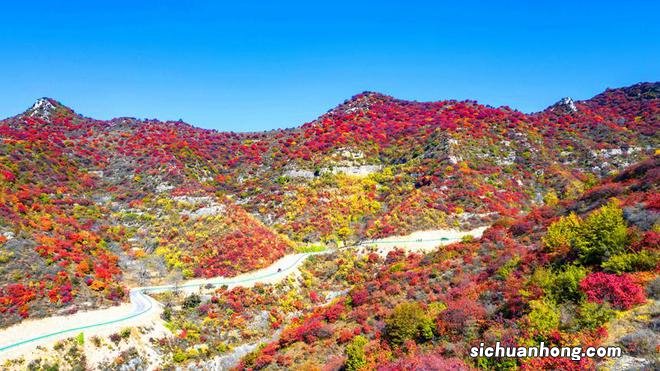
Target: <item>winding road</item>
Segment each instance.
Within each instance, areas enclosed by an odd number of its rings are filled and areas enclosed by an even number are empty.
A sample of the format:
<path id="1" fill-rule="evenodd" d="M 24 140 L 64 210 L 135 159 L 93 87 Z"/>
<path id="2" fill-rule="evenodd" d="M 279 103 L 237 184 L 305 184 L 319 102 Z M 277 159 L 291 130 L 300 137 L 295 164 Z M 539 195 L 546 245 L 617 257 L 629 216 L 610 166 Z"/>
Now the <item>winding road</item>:
<path id="1" fill-rule="evenodd" d="M 177 290 L 193 292 L 201 287 L 234 286 L 248 286 L 258 283 L 272 283 L 283 279 L 293 271 L 309 256 L 328 253 L 334 250 L 329 250 L 321 252 L 303 253 L 287 255 L 265 268 L 230 278 L 198 279 L 178 285 L 162 285 L 131 288 L 129 297 L 132 307 L 130 311 L 116 309 L 119 307 L 82 312 L 67 316 L 51 317 L 23 322 L 0 331 L 0 359 L 7 359 L 15 356 L 13 349 L 37 346 L 49 341 L 65 338 L 86 330 L 101 328 L 117 331 L 120 326 L 134 325 L 135 319 L 149 316 L 153 318 L 159 316 L 161 304 L 146 294 L 158 292 Z M 429 246 L 437 246 L 457 241 L 466 235 L 480 236 L 484 228 L 479 228 L 469 232 L 451 231 L 438 231 L 418 232 L 405 236 L 366 241 L 357 245 L 342 247 L 345 249 L 366 246 L 374 246 L 380 250 L 398 246 L 412 250 L 424 250 Z M 100 322 L 98 318 L 107 318 Z"/>
<path id="2" fill-rule="evenodd" d="M 298 267 L 301 262 L 310 255 L 320 254 L 326 252 L 316 252 L 287 255 L 266 268 L 227 279 L 194 280 L 180 285 L 164 285 L 139 287 L 131 289 L 129 296 L 132 309 L 129 313 L 118 313 L 117 317 L 100 322 L 97 318 L 103 318 L 108 310 L 102 309 L 79 313 L 87 314 L 86 318 L 89 323 L 75 325 L 54 331 L 50 326 L 34 326 L 34 324 L 48 320 L 48 318 L 34 320 L 29 323 L 30 329 L 23 329 L 19 327 L 27 327 L 23 322 L 6 329 L 0 331 L 0 360 L 12 354 L 11 350 L 24 345 L 32 343 L 36 345 L 54 338 L 61 338 L 74 335 L 85 330 L 113 325 L 123 325 L 138 317 L 154 311 L 155 308 L 159 308 L 161 304 L 146 294 L 166 291 L 179 290 L 186 292 L 193 292 L 197 289 L 209 285 L 215 287 L 223 285 L 232 286 L 246 286 L 259 282 L 267 283 L 276 281 L 285 277 Z M 16 340 L 16 333 L 29 335 L 26 339 Z M 89 314 L 97 312 L 99 316 L 89 316 Z M 11 332 L 13 336 L 5 336 L 6 332 Z M 95 317 L 96 320 L 88 321 Z"/>

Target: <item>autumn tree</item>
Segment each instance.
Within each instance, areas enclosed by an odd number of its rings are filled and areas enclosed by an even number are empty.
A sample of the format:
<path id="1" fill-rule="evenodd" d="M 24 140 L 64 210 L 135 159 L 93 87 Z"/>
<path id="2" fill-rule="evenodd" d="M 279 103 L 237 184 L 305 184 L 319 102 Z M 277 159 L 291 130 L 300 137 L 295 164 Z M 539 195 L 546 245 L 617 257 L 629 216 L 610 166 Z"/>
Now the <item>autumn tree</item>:
<path id="1" fill-rule="evenodd" d="M 346 347 L 347 359 L 345 366 L 347 371 L 355 371 L 359 370 L 365 366 L 367 362 L 364 348 L 368 342 L 367 338 L 363 335 L 359 335 L 354 337 L 350 344 Z"/>
<path id="2" fill-rule="evenodd" d="M 423 341 L 430 340 L 433 336 L 433 321 L 425 312 L 418 302 L 406 302 L 398 304 L 390 315 L 386 320 L 386 333 L 391 342 L 396 345 L 401 345 L 407 340 L 419 340 Z"/>
<path id="3" fill-rule="evenodd" d="M 628 239 L 626 222 L 623 218 L 623 212 L 619 205 L 617 200 L 613 200 L 590 214 L 585 220 L 573 213 L 561 218 L 550 226 L 542 240 L 546 246 L 552 250 L 559 250 L 568 247 L 576 251 L 582 263 L 589 264 L 599 264 L 613 256 L 623 252 L 627 244 Z"/>
<path id="4" fill-rule="evenodd" d="M 612 256 L 623 251 L 627 243 L 627 228 L 626 223 L 623 217 L 623 212 L 616 200 L 612 200 L 607 204 L 590 214 L 585 220 L 583 233 L 579 242 L 576 246 L 581 259 L 584 263 L 594 263 L 598 264 Z"/>

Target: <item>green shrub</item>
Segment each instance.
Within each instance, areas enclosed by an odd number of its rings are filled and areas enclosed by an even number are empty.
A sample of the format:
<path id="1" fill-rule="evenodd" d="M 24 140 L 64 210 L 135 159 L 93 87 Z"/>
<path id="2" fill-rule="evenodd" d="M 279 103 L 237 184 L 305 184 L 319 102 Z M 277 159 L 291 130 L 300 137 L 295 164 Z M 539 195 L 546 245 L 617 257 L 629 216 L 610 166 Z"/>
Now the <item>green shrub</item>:
<path id="1" fill-rule="evenodd" d="M 587 264 L 599 264 L 613 256 L 623 252 L 628 242 L 627 226 L 623 217 L 623 213 L 616 199 L 612 201 L 591 213 L 585 220 L 573 213 L 565 217 L 561 217 L 558 221 L 550 225 L 546 234 L 542 239 L 545 246 L 552 250 L 569 247 L 576 251 L 582 263 Z"/>
<path id="2" fill-rule="evenodd" d="M 552 284 L 549 288 L 551 298 L 555 300 L 557 303 L 570 302 L 578 303 L 584 299 L 584 295 L 579 286 L 580 281 L 586 276 L 587 270 L 583 267 L 572 265 L 564 267 L 564 270 L 556 272 L 552 280 Z"/>
<path id="3" fill-rule="evenodd" d="M 366 365 L 366 357 L 364 348 L 368 342 L 367 338 L 362 335 L 357 335 L 359 336 L 354 337 L 350 344 L 348 345 L 346 350 L 347 354 L 347 360 L 345 364 L 345 369 L 348 371 L 356 371 L 362 368 Z"/>
<path id="4" fill-rule="evenodd" d="M 392 272 L 393 273 L 402 271 L 405 265 L 403 262 L 399 262 L 394 264 L 390 267 L 390 272 Z"/>
<path id="5" fill-rule="evenodd" d="M 186 353 L 187 352 L 182 351 L 178 350 L 180 351 L 176 351 L 173 355 L 173 361 L 176 363 L 180 363 L 186 361 L 188 357 Z"/>
<path id="6" fill-rule="evenodd" d="M 582 261 L 586 264 L 598 264 L 614 255 L 618 254 L 624 251 L 628 241 L 627 226 L 623 217 L 623 211 L 619 206 L 617 201 L 613 200 L 590 214 L 585 220 L 583 232 L 575 246 Z"/>
<path id="7" fill-rule="evenodd" d="M 394 345 L 401 345 L 407 340 L 418 340 L 423 341 L 430 340 L 433 336 L 433 322 L 418 303 L 414 302 L 400 303 L 396 306 L 391 314 L 386 320 L 386 332 L 387 336 Z"/>
<path id="8" fill-rule="evenodd" d="M 580 281 L 586 276 L 587 272 L 586 268 L 580 266 L 570 265 L 565 267 L 560 271 L 553 271 L 543 268 L 537 268 L 531 278 L 531 282 L 542 288 L 549 299 L 557 303 L 571 302 L 578 303 L 584 299 L 584 295 L 579 286 Z"/>
<path id="9" fill-rule="evenodd" d="M 171 321 L 172 317 L 172 311 L 171 307 L 167 306 L 166 306 L 161 314 L 161 319 L 162 319 L 167 322 Z"/>
<path id="10" fill-rule="evenodd" d="M 647 251 L 642 251 L 638 253 L 624 253 L 615 255 L 600 265 L 605 271 L 619 274 L 626 272 L 642 271 L 653 270 L 656 266 L 659 259 L 658 254 Z"/>
<path id="11" fill-rule="evenodd" d="M 562 217 L 557 221 L 551 224 L 548 228 L 546 235 L 541 238 L 545 246 L 552 250 L 559 249 L 565 247 L 572 247 L 575 241 L 581 233 L 583 222 L 581 218 L 575 214 L 573 212 L 567 216 Z"/>
<path id="12" fill-rule="evenodd" d="M 429 304 L 428 303 L 428 308 L 427 313 L 430 318 L 435 318 L 442 312 L 447 309 L 447 305 L 442 302 L 438 301 L 436 301 Z"/>
<path id="13" fill-rule="evenodd" d="M 82 346 L 84 343 L 84 335 L 81 331 L 76 337 L 76 342 L 80 345 Z"/>
<path id="14" fill-rule="evenodd" d="M 516 268 L 519 264 L 521 260 L 519 256 L 514 256 L 499 268 L 496 273 L 499 278 L 504 279 L 506 279 Z"/>
<path id="15" fill-rule="evenodd" d="M 312 245 L 300 245 L 296 247 L 296 251 L 299 253 L 306 253 L 321 252 L 326 250 L 326 247 L 320 244 L 316 244 Z"/>
<path id="16" fill-rule="evenodd" d="M 290 179 L 289 177 L 285 176 L 279 176 L 275 181 L 277 184 L 284 185 L 284 184 L 289 183 Z"/>
<path id="17" fill-rule="evenodd" d="M 552 207 L 557 205 L 559 203 L 559 199 L 555 191 L 551 190 L 545 194 L 543 198 L 544 203 L 547 205 Z"/>
<path id="18" fill-rule="evenodd" d="M 583 328 L 594 329 L 599 327 L 606 323 L 615 315 L 615 311 L 610 308 L 608 304 L 603 305 L 598 303 L 588 301 L 584 301 L 579 307 L 577 311 L 577 323 L 581 329 Z"/>
<path id="19" fill-rule="evenodd" d="M 476 357 L 476 362 L 478 369 L 483 370 L 494 370 L 498 371 L 511 370 L 518 370 L 519 368 L 516 358 L 500 357 Z"/>
<path id="20" fill-rule="evenodd" d="M 9 261 L 14 255 L 14 253 L 10 251 L 6 251 L 2 250 L 4 251 L 0 251 L 0 264 L 3 264 Z"/>
<path id="21" fill-rule="evenodd" d="M 232 347 L 226 343 L 225 342 L 221 342 L 216 346 L 216 350 L 221 353 L 224 353 L 229 351 L 232 350 Z"/>
<path id="22" fill-rule="evenodd" d="M 560 315 L 559 310 L 554 302 L 547 300 L 535 300 L 528 302 L 532 312 L 528 313 L 528 317 L 531 327 L 542 333 L 546 333 L 558 327 L 560 322 Z"/>
<path id="23" fill-rule="evenodd" d="M 547 295 L 550 295 L 550 290 L 553 284 L 554 274 L 547 268 L 540 267 L 535 269 L 530 279 L 530 283 L 534 284 L 538 286 L 544 290 Z"/>
<path id="24" fill-rule="evenodd" d="M 128 327 L 121 330 L 120 333 L 121 338 L 126 339 L 128 339 L 130 337 L 131 333 L 131 328 L 128 328 Z"/>
<path id="25" fill-rule="evenodd" d="M 182 305 L 183 307 L 188 309 L 197 307 L 201 302 L 201 299 L 199 295 L 195 294 L 191 294 L 185 298 Z"/>

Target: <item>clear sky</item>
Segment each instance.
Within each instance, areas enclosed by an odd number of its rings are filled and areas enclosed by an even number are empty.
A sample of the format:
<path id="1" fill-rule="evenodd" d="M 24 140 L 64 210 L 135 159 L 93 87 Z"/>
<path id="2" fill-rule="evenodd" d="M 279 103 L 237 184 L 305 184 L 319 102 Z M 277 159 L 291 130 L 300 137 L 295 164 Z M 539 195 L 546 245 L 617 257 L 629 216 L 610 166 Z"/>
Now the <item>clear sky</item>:
<path id="1" fill-rule="evenodd" d="M 296 126 L 313 119 L 358 92 L 369 90 L 413 100 L 475 99 L 484 104 L 510 106 L 526 112 L 541 110 L 565 95 L 584 100 L 609 87 L 619 87 L 642 81 L 660 81 L 660 2 L 656 1 L 439 1 L 328 1 L 323 5 L 313 1 L 154 1 L 42 1 L 3 1 L 0 12 L 0 118 L 23 112 L 37 97 L 51 96 L 85 115 L 102 119 L 120 116 L 183 120 L 199 127 L 243 131 Z"/>

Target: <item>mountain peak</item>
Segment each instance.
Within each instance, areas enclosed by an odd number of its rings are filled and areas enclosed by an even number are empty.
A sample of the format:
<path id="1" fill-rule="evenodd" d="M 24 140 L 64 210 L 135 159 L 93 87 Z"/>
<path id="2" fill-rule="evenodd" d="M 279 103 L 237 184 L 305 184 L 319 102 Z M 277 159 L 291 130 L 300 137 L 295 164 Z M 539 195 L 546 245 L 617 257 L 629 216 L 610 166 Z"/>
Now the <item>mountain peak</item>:
<path id="1" fill-rule="evenodd" d="M 576 113 L 578 110 L 572 98 L 570 97 L 564 97 L 556 103 L 549 107 L 548 110 L 559 113 Z"/>
<path id="2" fill-rule="evenodd" d="M 59 109 L 63 108 L 69 110 L 69 109 L 54 99 L 46 97 L 43 97 L 36 100 L 34 104 L 23 114 L 27 116 L 34 117 L 43 119 L 47 119 L 51 117 L 52 113 Z"/>
<path id="3" fill-rule="evenodd" d="M 353 96 L 331 111 L 337 112 L 352 113 L 357 111 L 361 111 L 368 110 L 372 104 L 381 101 L 392 100 L 393 98 L 384 94 L 376 92 L 368 91 L 363 92 Z"/>

